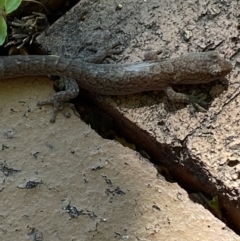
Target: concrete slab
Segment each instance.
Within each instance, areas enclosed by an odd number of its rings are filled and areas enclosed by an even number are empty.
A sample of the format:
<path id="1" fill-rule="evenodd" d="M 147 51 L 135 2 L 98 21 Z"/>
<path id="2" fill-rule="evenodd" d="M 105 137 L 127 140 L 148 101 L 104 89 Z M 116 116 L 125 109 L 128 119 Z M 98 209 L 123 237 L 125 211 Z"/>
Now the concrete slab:
<path id="1" fill-rule="evenodd" d="M 135 152 L 122 146 L 116 142 L 102 139 L 88 126 L 75 116 L 67 119 L 59 113 L 56 124 L 49 123 L 49 117 L 52 110 L 51 107 L 40 108 L 36 106 L 37 101 L 48 97 L 53 93 L 51 82 L 46 78 L 35 77 L 0 81 L 0 111 L 1 115 L 0 128 L 0 141 L 2 147 L 0 153 L 0 196 L 1 200 L 0 217 L 0 239 L 5 241 L 24 240 L 95 240 L 99 241 L 126 240 L 142 240 L 147 241 L 172 240 L 223 240 L 235 241 L 240 240 L 238 236 L 199 204 L 195 204 L 189 199 L 188 194 L 175 183 L 167 183 L 162 176 L 158 174 L 154 166 Z"/>

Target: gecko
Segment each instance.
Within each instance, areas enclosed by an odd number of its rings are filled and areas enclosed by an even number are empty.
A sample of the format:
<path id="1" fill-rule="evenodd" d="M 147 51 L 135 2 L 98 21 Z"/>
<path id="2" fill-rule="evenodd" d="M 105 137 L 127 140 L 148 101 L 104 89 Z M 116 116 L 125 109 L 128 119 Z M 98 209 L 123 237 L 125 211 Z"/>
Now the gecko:
<path id="1" fill-rule="evenodd" d="M 173 90 L 172 86 L 182 84 L 180 85 L 203 84 L 225 77 L 232 70 L 232 66 L 231 62 L 223 58 L 215 51 L 208 52 L 193 52 L 179 57 L 162 60 L 156 59 L 135 63 L 123 64 L 99 64 L 86 62 L 81 59 L 66 58 L 52 55 L 46 55 L 10 56 L 0 57 L 0 79 L 21 76 L 46 75 L 54 75 L 63 76 L 65 82 L 66 90 L 55 93 L 50 99 L 37 102 L 38 106 L 49 104 L 53 104 L 53 111 L 50 122 L 55 122 L 57 111 L 61 110 L 66 117 L 70 116 L 69 112 L 65 112 L 63 107 L 68 106 L 67 102 L 78 95 L 79 91 L 79 86 L 92 92 L 105 95 L 128 95 L 148 91 L 163 90 L 171 101 L 186 103 L 196 103 L 200 102 L 194 96 L 176 92 Z"/>

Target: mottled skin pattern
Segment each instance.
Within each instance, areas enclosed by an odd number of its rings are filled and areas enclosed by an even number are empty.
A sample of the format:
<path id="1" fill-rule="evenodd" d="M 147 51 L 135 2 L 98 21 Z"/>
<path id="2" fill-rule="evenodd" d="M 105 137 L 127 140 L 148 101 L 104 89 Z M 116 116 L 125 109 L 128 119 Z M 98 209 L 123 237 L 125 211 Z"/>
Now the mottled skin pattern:
<path id="1" fill-rule="evenodd" d="M 53 115 L 50 122 L 55 122 L 56 112 L 58 109 L 62 110 L 65 102 L 78 95 L 78 86 L 96 93 L 108 95 L 124 95 L 153 90 L 164 90 L 168 97 L 173 101 L 189 103 L 198 101 L 193 96 L 189 96 L 181 93 L 175 93 L 170 86 L 180 84 L 200 84 L 207 83 L 226 76 L 232 70 L 232 64 L 228 61 L 220 57 L 217 52 L 194 52 L 180 57 L 164 60 L 156 60 L 130 64 L 100 64 L 88 63 L 78 59 L 69 59 L 56 56 L 38 56 L 9 56 L 0 58 L 0 78 L 6 78 L 19 76 L 42 75 L 57 75 L 71 78 L 66 78 L 66 91 L 58 92 L 49 100 L 43 101 L 38 103 L 39 105 L 52 103 L 54 107 Z M 69 115 L 64 112 L 67 117 Z"/>

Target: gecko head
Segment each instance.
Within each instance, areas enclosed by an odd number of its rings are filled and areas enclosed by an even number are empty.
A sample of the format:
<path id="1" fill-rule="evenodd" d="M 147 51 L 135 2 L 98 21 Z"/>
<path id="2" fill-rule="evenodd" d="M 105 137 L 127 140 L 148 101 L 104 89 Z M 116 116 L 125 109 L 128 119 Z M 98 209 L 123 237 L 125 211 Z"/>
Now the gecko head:
<path id="1" fill-rule="evenodd" d="M 209 63 L 209 69 L 212 76 L 212 77 L 217 78 L 225 77 L 226 75 L 230 73 L 233 67 L 230 61 L 227 60 L 221 57 L 220 56 L 217 51 L 209 51 L 211 52 L 207 52 L 206 63 Z"/>
<path id="2" fill-rule="evenodd" d="M 232 63 L 229 61 L 223 58 L 219 57 L 218 62 L 219 67 L 220 71 L 221 72 L 217 75 L 219 75 L 223 77 L 229 74 L 231 71 L 233 67 Z"/>
<path id="3" fill-rule="evenodd" d="M 227 60 L 223 58 L 215 51 L 210 51 L 208 52 L 200 52 L 190 53 L 184 57 L 184 64 L 189 63 L 190 68 L 185 72 L 182 71 L 183 75 L 181 78 L 177 75 L 176 79 L 178 84 L 194 84 L 192 83 L 199 84 L 207 83 L 220 79 L 225 79 L 224 77 L 230 73 L 233 67 L 230 61 Z M 185 66 L 181 64 L 181 58 L 179 58 L 179 62 L 177 63 L 181 66 Z M 181 80 L 180 82 L 179 79 Z"/>

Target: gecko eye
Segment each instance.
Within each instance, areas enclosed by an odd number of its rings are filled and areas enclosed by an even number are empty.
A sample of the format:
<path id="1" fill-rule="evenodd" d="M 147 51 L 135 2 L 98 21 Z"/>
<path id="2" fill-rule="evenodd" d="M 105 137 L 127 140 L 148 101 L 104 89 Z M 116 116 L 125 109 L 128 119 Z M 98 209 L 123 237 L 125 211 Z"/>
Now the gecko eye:
<path id="1" fill-rule="evenodd" d="M 210 57 L 214 59 L 217 59 L 219 57 L 218 52 L 214 51 L 210 51 L 208 52 Z"/>
<path id="2" fill-rule="evenodd" d="M 221 71 L 221 69 L 219 65 L 213 65 L 210 67 L 210 71 L 212 75 L 217 76 Z"/>
<path id="3" fill-rule="evenodd" d="M 219 74 L 220 72 L 220 70 L 218 69 L 216 69 L 212 71 L 213 74 L 216 75 L 214 74 Z"/>

